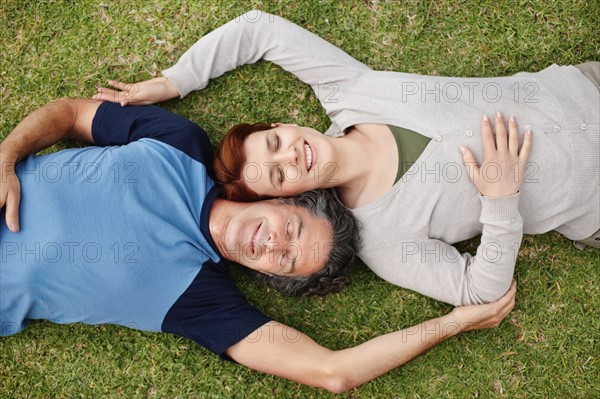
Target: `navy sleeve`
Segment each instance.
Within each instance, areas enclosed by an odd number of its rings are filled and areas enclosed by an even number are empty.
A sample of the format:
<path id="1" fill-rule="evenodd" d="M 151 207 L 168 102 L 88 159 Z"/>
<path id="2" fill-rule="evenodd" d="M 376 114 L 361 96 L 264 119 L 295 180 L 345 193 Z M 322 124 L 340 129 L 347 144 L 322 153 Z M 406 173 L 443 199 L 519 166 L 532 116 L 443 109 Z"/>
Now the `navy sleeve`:
<path id="1" fill-rule="evenodd" d="M 165 143 L 185 153 L 192 158 L 206 166 L 208 170 L 212 170 L 213 149 L 206 133 L 200 126 L 181 116 L 156 106 L 131 106 L 123 107 L 116 103 L 104 102 L 99 106 L 92 123 L 92 135 L 95 145 L 102 146 L 124 145 L 143 138 L 151 138 Z"/>
<path id="2" fill-rule="evenodd" d="M 193 281 L 167 313 L 162 324 L 162 331 L 176 334 L 190 339 L 212 352 L 227 360 L 231 360 L 224 354 L 225 350 L 239 342 L 266 323 L 272 320 L 250 305 L 227 273 L 226 266 L 221 263 L 217 265 L 208 260 Z"/>

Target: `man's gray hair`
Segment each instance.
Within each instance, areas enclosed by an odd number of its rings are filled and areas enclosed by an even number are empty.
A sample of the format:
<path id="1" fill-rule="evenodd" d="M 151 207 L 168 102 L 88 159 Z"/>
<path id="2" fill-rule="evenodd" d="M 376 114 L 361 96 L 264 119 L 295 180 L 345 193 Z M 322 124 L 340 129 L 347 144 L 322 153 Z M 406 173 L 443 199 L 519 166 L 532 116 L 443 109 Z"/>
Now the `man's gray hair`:
<path id="1" fill-rule="evenodd" d="M 360 228 L 359 223 L 349 209 L 344 206 L 332 189 L 321 189 L 305 192 L 293 197 L 279 199 L 281 203 L 306 208 L 315 216 L 327 220 L 332 228 L 332 242 L 320 244 L 318 250 L 328 249 L 329 251 L 323 268 L 309 276 L 298 276 L 292 277 L 254 273 L 258 279 L 267 281 L 282 294 L 288 296 L 306 296 L 315 295 L 322 296 L 339 291 L 350 282 L 349 273 L 352 264 L 361 245 L 361 240 L 359 232 Z"/>

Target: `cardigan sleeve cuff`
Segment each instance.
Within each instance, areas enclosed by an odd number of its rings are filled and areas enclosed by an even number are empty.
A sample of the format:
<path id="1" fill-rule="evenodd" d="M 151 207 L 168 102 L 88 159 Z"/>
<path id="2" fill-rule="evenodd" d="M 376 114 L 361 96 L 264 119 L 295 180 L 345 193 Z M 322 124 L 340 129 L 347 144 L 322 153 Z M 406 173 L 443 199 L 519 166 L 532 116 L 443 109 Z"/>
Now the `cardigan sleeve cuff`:
<path id="1" fill-rule="evenodd" d="M 517 219 L 521 217 L 518 206 L 520 196 L 520 192 L 516 192 L 518 193 L 508 196 L 493 198 L 487 197 L 481 194 L 478 194 L 482 206 L 480 218 L 480 222 L 485 224 L 491 222 L 513 220 Z"/>
<path id="2" fill-rule="evenodd" d="M 167 78 L 176 88 L 180 95 L 180 99 L 184 97 L 192 91 L 197 90 L 204 88 L 207 84 L 202 85 L 198 85 L 194 76 L 190 72 L 184 63 L 178 62 L 178 63 L 169 68 L 162 71 L 163 76 L 167 77 Z"/>

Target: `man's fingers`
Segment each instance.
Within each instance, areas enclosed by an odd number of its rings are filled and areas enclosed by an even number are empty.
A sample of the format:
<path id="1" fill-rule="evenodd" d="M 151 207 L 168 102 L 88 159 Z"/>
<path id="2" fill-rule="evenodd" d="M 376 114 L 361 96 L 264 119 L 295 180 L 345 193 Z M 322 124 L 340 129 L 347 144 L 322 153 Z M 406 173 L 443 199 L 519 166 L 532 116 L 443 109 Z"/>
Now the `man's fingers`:
<path id="1" fill-rule="evenodd" d="M 488 116 L 484 114 L 481 124 L 482 139 L 483 143 L 484 154 L 490 154 L 494 152 L 496 148 L 494 141 L 494 137 L 490 121 Z"/>
<path id="2" fill-rule="evenodd" d="M 511 301 L 503 308 L 502 309 L 499 314 L 498 321 L 497 325 L 500 325 L 504 319 L 508 316 L 513 309 L 515 305 L 514 296 Z"/>
<path id="3" fill-rule="evenodd" d="M 18 192 L 12 192 L 8 194 L 6 202 L 6 221 L 7 225 L 11 231 L 15 232 L 19 232 L 19 215 L 20 193 Z"/>
<path id="4" fill-rule="evenodd" d="M 5 205 L 7 196 L 9 194 L 6 192 L 0 192 L 0 209 Z M 2 183 L 1 179 L 0 178 L 0 183 Z"/>
<path id="5" fill-rule="evenodd" d="M 479 166 L 473 154 L 468 147 L 464 146 L 460 146 L 460 150 L 462 155 L 464 164 L 467 170 L 468 176 L 473 183 L 475 176 L 479 173 Z"/>
<path id="6" fill-rule="evenodd" d="M 519 153 L 519 160 L 523 166 L 524 165 L 525 165 L 529 156 L 530 151 L 532 146 L 532 135 L 531 130 L 526 130 L 524 134 L 523 143 L 523 144 Z"/>
<path id="7" fill-rule="evenodd" d="M 510 303 L 511 299 L 515 297 L 516 291 L 516 283 L 514 279 L 513 280 L 507 292 L 496 302 L 498 303 L 500 307 L 503 307 Z"/>
<path id="8" fill-rule="evenodd" d="M 496 111 L 495 118 L 495 123 L 494 127 L 496 139 L 496 147 L 499 152 L 506 152 L 508 148 L 507 143 L 507 134 L 504 119 L 502 113 Z"/>
<path id="9" fill-rule="evenodd" d="M 516 294 L 516 290 L 517 284 L 516 286 L 516 281 L 513 279 L 505 297 L 509 298 L 514 298 Z"/>
<path id="10" fill-rule="evenodd" d="M 504 307 L 502 310 L 502 318 L 506 317 L 514 308 L 515 307 L 516 299 L 515 295 L 514 294 L 509 297 L 510 298 L 508 302 Z"/>
<path id="11" fill-rule="evenodd" d="M 518 128 L 516 120 L 513 115 L 509 119 L 509 138 L 508 147 L 510 154 L 516 157 L 518 153 L 519 139 Z"/>
<path id="12" fill-rule="evenodd" d="M 500 325 L 502 321 L 513 309 L 515 305 L 516 284 L 515 280 L 513 280 L 509 289 L 505 295 L 497 301 L 496 306 L 496 315 L 494 318 L 494 325 L 496 326 Z"/>

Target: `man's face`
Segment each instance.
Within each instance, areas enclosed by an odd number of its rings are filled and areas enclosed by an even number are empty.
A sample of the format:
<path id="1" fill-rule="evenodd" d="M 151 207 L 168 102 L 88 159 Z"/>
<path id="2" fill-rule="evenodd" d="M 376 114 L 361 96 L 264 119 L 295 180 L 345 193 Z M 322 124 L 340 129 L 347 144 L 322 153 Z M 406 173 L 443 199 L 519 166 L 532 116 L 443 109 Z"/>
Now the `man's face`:
<path id="1" fill-rule="evenodd" d="M 307 209 L 291 205 L 281 204 L 278 199 L 250 203 L 240 212 L 234 214 L 227 225 L 223 238 L 224 249 L 226 257 L 254 270 L 264 273 L 287 276 L 301 276 L 313 274 L 322 268 L 329 254 L 329 246 L 332 240 L 332 229 L 330 223 L 326 220 L 312 215 Z"/>

